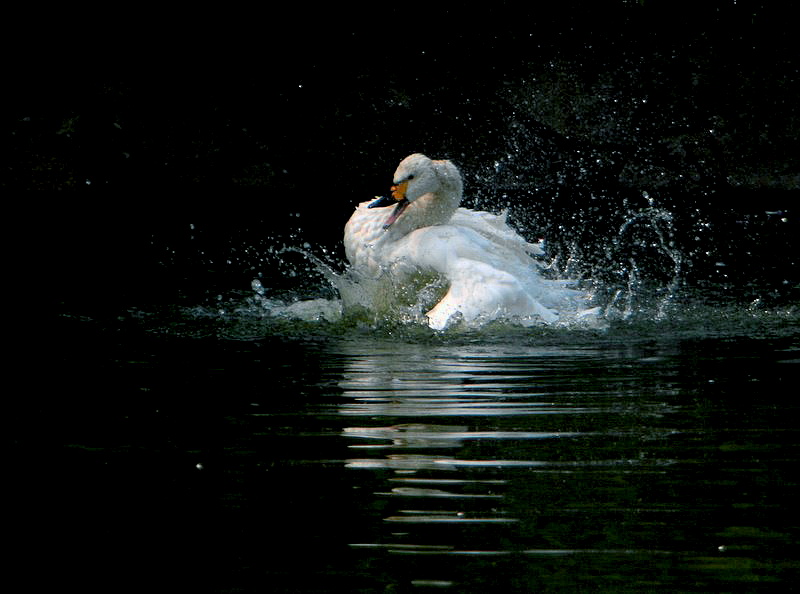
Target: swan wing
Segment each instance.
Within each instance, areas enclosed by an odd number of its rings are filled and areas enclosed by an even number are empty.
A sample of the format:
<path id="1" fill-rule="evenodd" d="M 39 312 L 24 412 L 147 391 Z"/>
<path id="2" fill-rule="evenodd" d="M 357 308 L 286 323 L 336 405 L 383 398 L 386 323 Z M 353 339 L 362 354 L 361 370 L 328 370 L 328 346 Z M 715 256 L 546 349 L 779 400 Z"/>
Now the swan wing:
<path id="1" fill-rule="evenodd" d="M 528 242 L 507 223 L 507 210 L 497 214 L 481 211 L 475 211 L 459 207 L 450 219 L 449 224 L 472 229 L 496 244 L 503 245 L 509 248 L 538 256 L 543 255 L 543 251 L 539 245 Z"/>
<path id="2" fill-rule="evenodd" d="M 468 323 L 499 317 L 539 319 L 549 323 L 557 320 L 558 316 L 541 304 L 537 298 L 543 289 L 536 284 L 537 275 L 534 260 L 525 252 L 516 252 L 504 243 L 497 243 L 469 227 L 450 225 L 441 225 L 416 230 L 404 237 L 393 246 L 390 265 L 394 276 L 399 277 L 417 269 L 437 272 L 447 280 L 449 287 L 445 297 L 427 314 L 431 328 L 443 329 L 457 313 Z"/>
<path id="3" fill-rule="evenodd" d="M 427 313 L 429 324 L 433 329 L 441 330 L 460 315 L 466 323 L 472 323 L 483 320 L 510 318 L 525 320 L 540 319 L 548 323 L 557 322 L 558 316 L 533 298 L 513 275 L 482 262 L 463 258 L 452 261 L 449 278 L 450 284 L 448 291 L 438 304 Z"/>
<path id="4" fill-rule="evenodd" d="M 375 259 L 377 246 L 379 255 L 381 245 L 387 243 L 387 240 L 393 233 L 384 229 L 387 219 L 391 216 L 392 209 L 386 208 L 369 208 L 370 202 L 362 202 L 357 207 L 345 226 L 344 237 L 344 245 L 346 257 L 354 268 L 368 270 L 374 273 L 379 264 Z"/>

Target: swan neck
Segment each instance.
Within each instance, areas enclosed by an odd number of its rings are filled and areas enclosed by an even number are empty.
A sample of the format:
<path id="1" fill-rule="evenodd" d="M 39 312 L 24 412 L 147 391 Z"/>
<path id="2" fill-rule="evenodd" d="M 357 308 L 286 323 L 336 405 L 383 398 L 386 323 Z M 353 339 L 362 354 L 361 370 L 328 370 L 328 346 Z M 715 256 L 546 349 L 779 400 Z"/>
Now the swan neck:
<path id="1" fill-rule="evenodd" d="M 448 223 L 460 204 L 462 197 L 463 185 L 460 173 L 454 164 L 447 160 L 435 161 L 428 160 L 429 165 L 435 177 L 435 181 L 430 191 L 421 195 L 410 202 L 403 212 L 389 228 L 390 236 L 397 238 L 420 228 Z"/>
<path id="2" fill-rule="evenodd" d="M 428 216 L 427 225 L 447 223 L 461 203 L 463 187 L 460 171 L 449 161 L 441 161 L 432 161 L 434 171 L 438 180 L 439 188 L 435 191 L 421 197 L 425 202 L 421 205 Z"/>
<path id="3" fill-rule="evenodd" d="M 420 197 L 409 205 L 404 216 L 411 215 L 407 221 L 411 230 L 417 228 L 447 223 L 460 205 L 461 197 L 460 187 L 443 187 L 435 192 L 431 192 Z"/>

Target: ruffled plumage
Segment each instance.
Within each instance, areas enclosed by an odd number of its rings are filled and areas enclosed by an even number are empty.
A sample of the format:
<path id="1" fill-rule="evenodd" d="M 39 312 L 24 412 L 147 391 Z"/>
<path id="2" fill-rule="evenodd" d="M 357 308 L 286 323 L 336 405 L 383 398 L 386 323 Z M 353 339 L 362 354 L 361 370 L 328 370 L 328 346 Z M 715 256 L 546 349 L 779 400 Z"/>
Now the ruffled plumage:
<path id="1" fill-rule="evenodd" d="M 563 282 L 542 278 L 540 265 L 534 257 L 542 253 L 539 246 L 528 242 L 507 224 L 505 214 L 498 215 L 458 207 L 462 197 L 462 180 L 458 170 L 450 161 L 434 161 L 419 153 L 403 159 L 394 175 L 393 197 L 402 205 L 374 207 L 368 202 L 359 204 L 345 227 L 344 242 L 347 257 L 352 267 L 359 275 L 373 277 L 389 274 L 396 285 L 417 273 L 434 273 L 444 279 L 448 286 L 446 294 L 427 314 L 428 324 L 435 329 L 443 329 L 458 318 L 470 325 L 498 319 L 510 319 L 526 324 L 558 322 L 562 310 L 575 311 L 580 293 L 565 286 Z M 400 212 L 393 221 L 395 210 Z"/>

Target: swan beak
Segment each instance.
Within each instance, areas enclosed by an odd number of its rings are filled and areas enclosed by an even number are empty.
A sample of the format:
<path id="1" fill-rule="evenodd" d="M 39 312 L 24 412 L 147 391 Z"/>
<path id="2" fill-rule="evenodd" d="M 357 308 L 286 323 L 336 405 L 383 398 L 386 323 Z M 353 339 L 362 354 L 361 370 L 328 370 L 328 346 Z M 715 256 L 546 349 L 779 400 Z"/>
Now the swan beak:
<path id="1" fill-rule="evenodd" d="M 397 202 L 401 202 L 401 201 L 406 199 L 406 194 L 408 183 L 408 181 L 405 181 L 396 185 L 392 186 L 391 190 L 392 196 Z"/>
<path id="2" fill-rule="evenodd" d="M 395 208 L 383 226 L 383 229 L 388 229 L 397 219 L 403 212 L 410 203 L 406 198 L 402 198 L 402 199 L 398 201 Z"/>
<path id="3" fill-rule="evenodd" d="M 384 207 L 389 206 L 396 203 L 394 198 L 382 196 L 378 198 L 376 195 L 376 199 L 366 206 L 370 209 L 375 208 L 380 208 Z"/>
<path id="4" fill-rule="evenodd" d="M 403 212 L 409 204 L 406 194 L 408 183 L 408 179 L 396 185 L 392 186 L 391 191 L 392 198 L 397 201 L 397 205 L 392 213 L 386 221 L 383 227 L 384 229 L 388 229 L 397 219 Z"/>
<path id="5" fill-rule="evenodd" d="M 391 187 L 391 198 L 387 197 L 378 197 L 366 207 L 368 208 L 385 207 L 392 204 L 396 204 L 395 208 L 382 227 L 387 230 L 397 219 L 403 212 L 409 203 L 405 195 L 408 183 L 408 181 L 406 181 Z"/>

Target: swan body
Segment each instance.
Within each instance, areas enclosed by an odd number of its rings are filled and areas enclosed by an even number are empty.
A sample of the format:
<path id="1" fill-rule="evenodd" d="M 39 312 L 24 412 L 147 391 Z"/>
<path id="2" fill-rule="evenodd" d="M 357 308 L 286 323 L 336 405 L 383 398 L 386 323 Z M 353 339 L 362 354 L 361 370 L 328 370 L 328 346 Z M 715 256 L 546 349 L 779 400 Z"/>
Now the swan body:
<path id="1" fill-rule="evenodd" d="M 538 322 L 553 323 L 559 320 L 558 307 L 568 302 L 572 305 L 578 292 L 568 288 L 561 282 L 541 278 L 539 265 L 533 256 L 542 254 L 538 245 L 529 243 L 507 225 L 505 216 L 461 208 L 462 182 L 458 169 L 449 161 L 436 161 L 420 154 L 413 154 L 403 160 L 394 174 L 393 201 L 385 199 L 359 204 L 345 226 L 344 241 L 345 252 L 353 270 L 359 275 L 375 278 L 388 274 L 395 283 L 401 283 L 416 273 L 435 273 L 447 283 L 447 290 L 443 298 L 426 314 L 429 326 L 435 329 L 444 329 L 457 318 L 472 325 L 499 318 L 513 318 L 530 324 Z"/>

